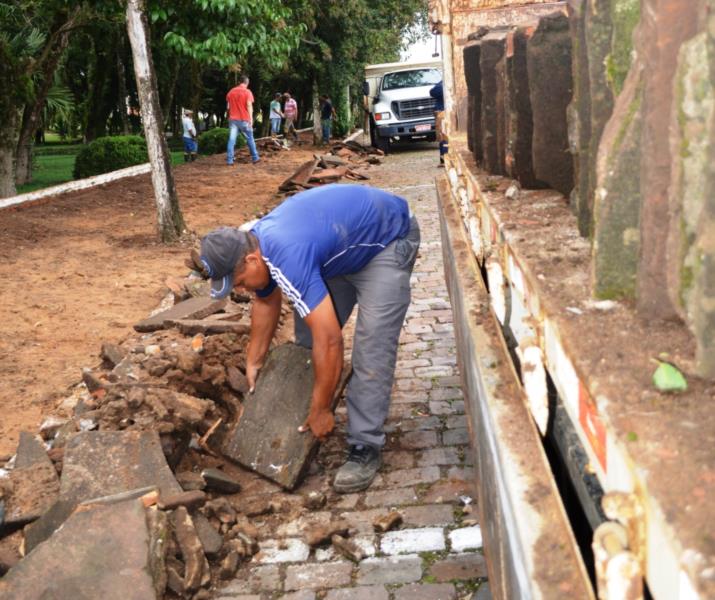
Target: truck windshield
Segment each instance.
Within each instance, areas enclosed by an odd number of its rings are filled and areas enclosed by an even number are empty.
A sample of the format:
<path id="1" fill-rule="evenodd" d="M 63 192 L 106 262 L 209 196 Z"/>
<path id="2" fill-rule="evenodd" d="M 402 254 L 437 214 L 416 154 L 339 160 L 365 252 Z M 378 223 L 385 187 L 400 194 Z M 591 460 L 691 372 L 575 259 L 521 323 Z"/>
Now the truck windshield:
<path id="1" fill-rule="evenodd" d="M 441 73 L 435 69 L 420 69 L 416 70 L 389 73 L 384 76 L 382 83 L 382 90 L 391 90 L 431 85 L 437 84 L 442 78 Z"/>

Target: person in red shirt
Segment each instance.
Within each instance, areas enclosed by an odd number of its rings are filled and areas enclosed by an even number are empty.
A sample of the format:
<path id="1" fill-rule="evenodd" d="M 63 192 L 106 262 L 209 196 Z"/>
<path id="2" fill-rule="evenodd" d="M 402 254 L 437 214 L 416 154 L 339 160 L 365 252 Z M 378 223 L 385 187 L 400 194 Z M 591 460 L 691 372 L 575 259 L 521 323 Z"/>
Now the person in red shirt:
<path id="1" fill-rule="evenodd" d="M 231 89 L 226 96 L 229 125 L 229 138 L 227 146 L 227 164 L 232 165 L 234 161 L 234 147 L 239 131 L 246 138 L 251 157 L 254 164 L 260 160 L 256 147 L 253 135 L 253 108 L 254 98 L 252 93 L 248 88 L 249 78 L 243 74 L 240 78 L 239 85 Z"/>

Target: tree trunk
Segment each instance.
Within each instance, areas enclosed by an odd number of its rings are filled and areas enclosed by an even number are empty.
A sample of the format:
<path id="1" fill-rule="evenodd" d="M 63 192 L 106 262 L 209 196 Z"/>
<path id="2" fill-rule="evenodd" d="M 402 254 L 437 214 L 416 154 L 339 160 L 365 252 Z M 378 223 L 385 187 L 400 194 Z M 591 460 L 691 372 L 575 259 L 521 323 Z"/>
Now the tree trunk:
<path id="1" fill-rule="evenodd" d="M 16 149 L 15 139 L 17 114 L 14 110 L 11 110 L 5 122 L 1 124 L 0 135 L 0 198 L 10 197 L 16 195 L 16 190 L 14 172 L 15 151 Z"/>
<path id="2" fill-rule="evenodd" d="M 128 0 L 126 14 L 127 27 L 133 55 L 135 75 L 140 102 L 142 119 L 151 166 L 152 180 L 157 208 L 157 224 L 160 237 L 163 242 L 172 242 L 178 239 L 186 227 L 180 210 L 166 140 L 161 129 L 163 122 L 158 94 L 157 82 L 153 66 L 148 31 L 148 26 L 143 0 Z"/>
<path id="3" fill-rule="evenodd" d="M 125 49 L 124 36 L 119 35 L 119 42 L 116 54 L 116 62 L 118 81 L 118 90 L 117 109 L 119 112 L 123 135 L 129 135 L 130 129 L 128 115 L 126 77 L 126 71 L 123 58 Z"/>
<path id="4" fill-rule="evenodd" d="M 314 145 L 322 145 L 322 130 L 320 116 L 320 107 L 318 89 L 317 81 L 314 78 L 313 83 L 312 105 L 313 113 L 313 141 Z"/>
<path id="5" fill-rule="evenodd" d="M 60 60 L 69 40 L 69 29 L 74 23 L 79 14 L 79 8 L 75 8 L 74 12 L 65 18 L 58 18 L 53 33 L 49 36 L 40 58 L 37 69 L 41 80 L 36 92 L 34 102 L 27 104 L 23 114 L 22 124 L 16 150 L 16 166 L 15 177 L 17 186 L 32 182 L 32 143 L 39 124 L 41 114 L 44 107 L 47 95 L 53 83 L 54 75 Z"/>

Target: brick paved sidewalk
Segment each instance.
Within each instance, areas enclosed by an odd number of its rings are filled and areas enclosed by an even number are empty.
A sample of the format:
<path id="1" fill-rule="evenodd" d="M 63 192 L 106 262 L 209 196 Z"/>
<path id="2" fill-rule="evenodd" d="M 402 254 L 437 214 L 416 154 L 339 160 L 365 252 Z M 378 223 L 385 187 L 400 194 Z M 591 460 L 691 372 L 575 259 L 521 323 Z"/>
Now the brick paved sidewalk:
<path id="1" fill-rule="evenodd" d="M 304 513 L 267 531 L 256 518 L 261 551 L 238 571 L 235 578 L 216 594 L 223 600 L 312 599 L 341 600 L 445 600 L 489 597 L 481 534 L 475 505 L 465 505 L 461 498 L 475 499 L 474 477 L 456 361 L 451 310 L 443 275 L 441 246 L 433 178 L 436 172 L 434 151 L 391 157 L 381 181 L 370 181 L 407 198 L 421 225 L 422 243 L 413 278 L 412 302 L 400 342 L 393 399 L 387 426 L 388 437 L 382 470 L 367 492 L 340 496 L 331 492 L 329 485 L 336 468 L 341 464 L 344 440 L 345 407 L 338 407 L 338 430 L 322 448 L 311 474 L 295 494 L 318 489 L 328 494 L 327 506 L 317 511 Z M 349 522 L 352 537 L 368 556 L 356 565 L 336 554 L 330 546 L 311 550 L 301 536 L 305 528 L 313 524 L 327 523 L 338 518 Z M 376 535 L 372 521 L 396 508 L 404 517 L 399 529 Z M 411 184 L 400 188 L 395 174 L 405 170 L 402 160 L 412 170 Z M 267 484 L 262 492 L 272 493 Z"/>

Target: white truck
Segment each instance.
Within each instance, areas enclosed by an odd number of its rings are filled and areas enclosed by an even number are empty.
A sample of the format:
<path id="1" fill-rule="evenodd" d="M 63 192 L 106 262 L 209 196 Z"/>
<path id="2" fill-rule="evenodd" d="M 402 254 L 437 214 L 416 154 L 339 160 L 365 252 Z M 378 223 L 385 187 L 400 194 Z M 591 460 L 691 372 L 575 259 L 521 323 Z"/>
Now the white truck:
<path id="1" fill-rule="evenodd" d="M 365 80 L 363 85 L 364 105 L 372 145 L 387 153 L 392 141 L 406 141 L 419 140 L 434 141 L 436 137 L 434 110 L 435 100 L 429 93 L 430 89 L 442 79 L 442 60 L 405 63 L 388 63 L 367 65 L 365 69 Z"/>

